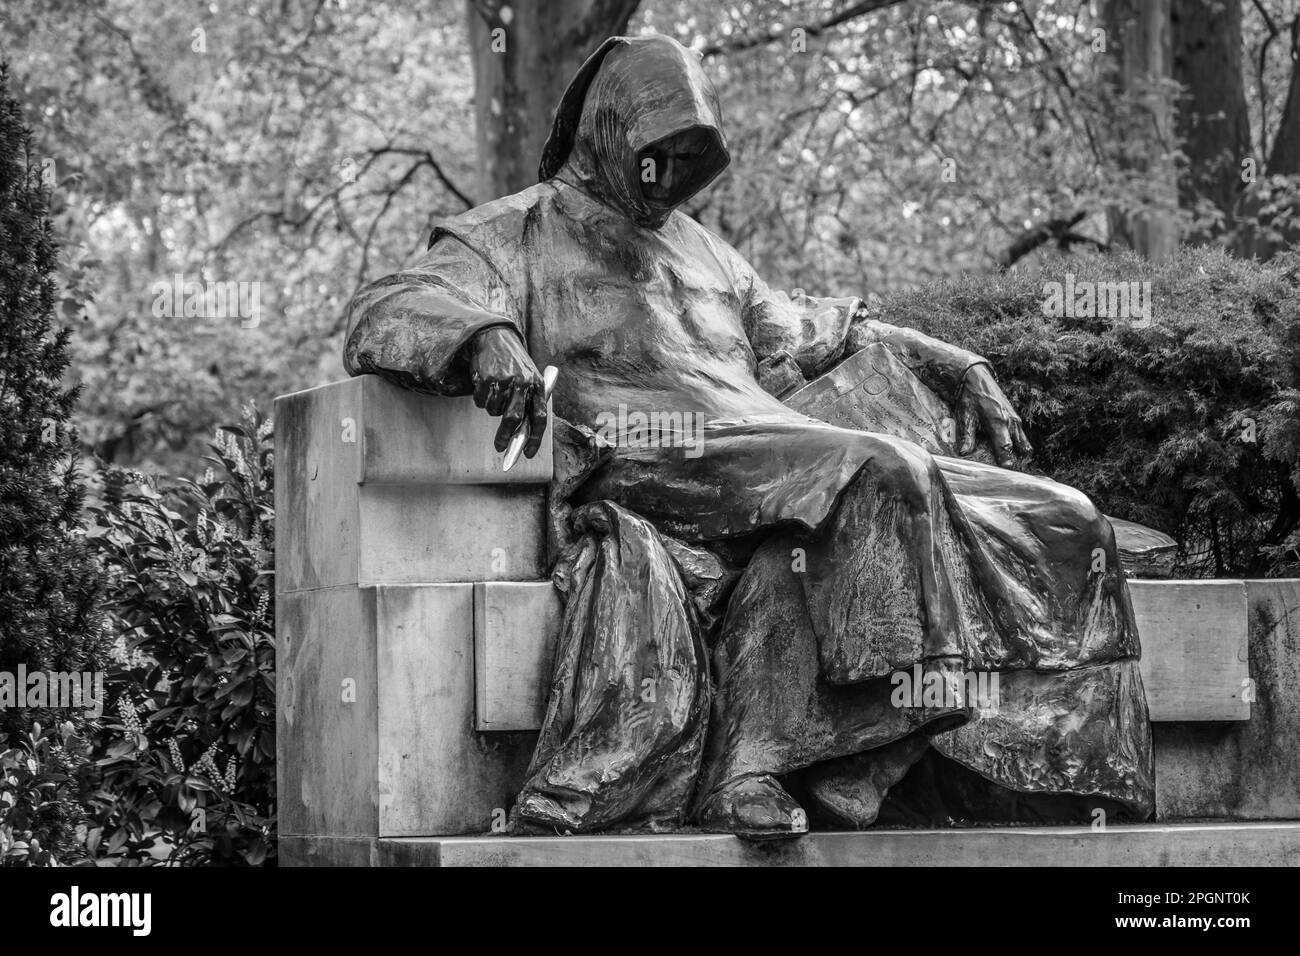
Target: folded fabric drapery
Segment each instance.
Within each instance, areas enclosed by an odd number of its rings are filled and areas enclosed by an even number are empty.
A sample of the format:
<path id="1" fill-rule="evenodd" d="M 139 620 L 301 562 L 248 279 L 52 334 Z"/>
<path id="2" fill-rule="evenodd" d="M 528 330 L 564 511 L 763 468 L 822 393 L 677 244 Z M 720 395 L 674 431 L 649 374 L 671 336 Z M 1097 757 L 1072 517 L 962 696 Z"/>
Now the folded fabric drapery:
<path id="1" fill-rule="evenodd" d="M 821 299 L 772 291 L 735 249 L 675 208 L 720 173 L 728 161 L 716 96 L 695 56 L 667 37 L 611 38 L 581 70 L 560 105 L 538 185 L 438 224 L 425 254 L 405 270 L 362 289 L 351 306 L 345 361 L 352 374 L 375 373 L 417 390 L 457 396 L 471 392 L 470 354 L 479 332 L 495 326 L 515 331 L 537 367 L 560 367 L 553 408 L 568 430 L 595 433 L 610 421 L 654 424 L 615 434 L 595 466 L 581 455 L 557 454 L 556 486 L 567 493 L 553 514 L 574 506 L 574 525 L 553 538 L 573 541 L 560 570 L 569 590 L 559 660 L 539 747 L 514 813 L 518 821 L 574 832 L 629 824 L 674 825 L 692 815 L 707 827 L 752 835 L 796 832 L 803 811 L 779 781 L 806 774 L 808 795 L 849 825 L 869 825 L 885 794 L 924 753 L 939 752 L 1002 788 L 1112 803 L 1140 818 L 1153 807 L 1152 764 L 1136 630 L 1110 524 L 1083 494 L 1055 482 L 956 457 L 916 409 L 951 407 L 983 357 L 863 314 L 858 298 Z M 868 386 L 822 403 L 846 414 L 843 427 L 784 404 L 760 385 L 760 370 L 812 377 L 853 356 L 876 363 Z M 944 690 L 936 701 L 895 693 L 900 675 L 912 674 L 932 688 L 956 688 L 973 672 L 999 674 L 998 698 L 985 708 Z M 733 573 L 713 575 L 707 614 L 687 586 L 686 555 L 707 554 Z M 637 178 L 663 160 L 665 179 L 643 190 Z M 854 404 L 885 393 L 884 407 Z M 717 591 L 739 574 L 731 599 Z"/>

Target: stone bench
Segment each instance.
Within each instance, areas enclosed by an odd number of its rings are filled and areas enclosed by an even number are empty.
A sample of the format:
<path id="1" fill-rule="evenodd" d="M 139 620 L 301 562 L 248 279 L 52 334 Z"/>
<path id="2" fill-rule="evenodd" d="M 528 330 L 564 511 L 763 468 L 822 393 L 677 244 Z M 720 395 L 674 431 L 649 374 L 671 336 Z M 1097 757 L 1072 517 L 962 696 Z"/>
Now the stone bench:
<path id="1" fill-rule="evenodd" d="M 503 474 L 491 441 L 496 425 L 469 400 L 421 396 L 366 376 L 281 397 L 275 405 L 276 439 L 278 726 L 281 855 L 284 862 L 370 862 L 380 840 L 490 833 L 504 825 L 505 809 L 520 785 L 540 723 L 562 603 L 545 575 L 546 487 L 553 473 L 549 435 L 538 456 Z M 1162 819 L 1209 817 L 1272 819 L 1300 816 L 1300 759 L 1280 744 L 1300 739 L 1300 671 L 1294 651 L 1299 581 L 1133 581 L 1131 590 L 1144 650 L 1142 665 L 1156 741 L 1158 816 Z"/>

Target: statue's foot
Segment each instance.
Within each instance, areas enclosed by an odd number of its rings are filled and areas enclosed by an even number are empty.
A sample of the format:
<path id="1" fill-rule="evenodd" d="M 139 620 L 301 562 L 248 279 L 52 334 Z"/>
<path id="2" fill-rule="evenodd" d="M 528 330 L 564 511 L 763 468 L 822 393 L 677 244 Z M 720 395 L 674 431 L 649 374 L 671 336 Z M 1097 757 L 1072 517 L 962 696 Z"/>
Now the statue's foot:
<path id="1" fill-rule="evenodd" d="M 722 786 L 711 794 L 700 809 L 699 822 L 702 829 L 711 832 L 730 833 L 745 839 L 754 840 L 788 839 L 808 832 L 807 814 L 770 774 L 742 778 Z"/>
<path id="2" fill-rule="evenodd" d="M 807 772 L 804 782 L 812 802 L 811 806 L 833 819 L 836 825 L 852 829 L 865 829 L 875 823 L 884 800 L 890 789 L 897 784 L 929 747 L 928 735 L 915 733 L 883 747 L 816 765 Z"/>
<path id="3" fill-rule="evenodd" d="M 535 792 L 522 796 L 511 814 L 514 832 L 524 833 L 532 829 L 547 829 L 561 833 L 565 828 L 573 825 L 561 804 L 550 796 Z"/>
<path id="4" fill-rule="evenodd" d="M 850 829 L 866 829 L 875 823 L 888 785 L 877 779 L 876 769 L 869 760 L 858 759 L 854 760 L 835 761 L 832 767 L 820 766 L 809 772 L 806 784 L 812 807 L 833 820 L 833 825 Z"/>

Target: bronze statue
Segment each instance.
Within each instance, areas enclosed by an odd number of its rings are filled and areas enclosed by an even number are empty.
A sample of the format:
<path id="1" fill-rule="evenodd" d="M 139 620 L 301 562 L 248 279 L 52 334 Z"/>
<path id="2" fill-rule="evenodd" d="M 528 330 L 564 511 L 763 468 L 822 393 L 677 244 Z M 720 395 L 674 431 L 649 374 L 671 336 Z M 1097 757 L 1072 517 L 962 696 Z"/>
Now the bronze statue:
<path id="1" fill-rule="evenodd" d="M 985 785 L 1023 818 L 1036 798 L 1087 819 L 1091 807 L 1144 819 L 1153 807 L 1153 770 L 1137 633 L 1111 527 L 1083 493 L 1012 469 L 1032 452 L 1018 419 L 982 357 L 870 317 L 857 298 L 823 299 L 772 292 L 737 251 L 678 210 L 729 164 L 716 94 L 695 55 L 667 37 L 610 38 L 581 68 L 560 102 L 535 186 L 440 223 L 418 262 L 361 290 L 351 307 L 345 362 L 350 374 L 378 374 L 409 388 L 441 395 L 469 395 L 500 423 L 498 452 L 524 427 L 531 457 L 548 425 L 539 367 L 556 366 L 555 580 L 567 596 L 549 709 L 513 819 L 518 826 L 568 832 L 685 825 L 761 838 L 797 835 L 817 820 L 851 828 L 871 825 L 907 770 L 928 759 L 927 780 L 966 773 L 962 786 L 934 785 L 948 794 Z M 827 424 L 777 399 L 773 369 L 800 383 L 871 353 L 876 376 L 948 403 L 958 427 L 954 448 Z M 967 458 L 981 433 L 989 439 L 997 464 Z"/>

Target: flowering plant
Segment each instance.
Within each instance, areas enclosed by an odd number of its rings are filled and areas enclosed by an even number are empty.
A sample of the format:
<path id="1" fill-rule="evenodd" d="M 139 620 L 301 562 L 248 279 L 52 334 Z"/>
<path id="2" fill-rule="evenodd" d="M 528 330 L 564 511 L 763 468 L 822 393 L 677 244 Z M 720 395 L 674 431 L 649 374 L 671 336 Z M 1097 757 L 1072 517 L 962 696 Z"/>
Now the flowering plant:
<path id="1" fill-rule="evenodd" d="M 273 506 L 271 424 L 250 407 L 241 426 L 223 426 L 212 446 L 211 467 L 200 481 L 182 481 L 164 489 L 144 477 L 111 470 L 104 474 L 103 502 L 92 508 L 99 524 L 90 532 L 106 568 L 109 605 L 120 632 L 106 683 L 108 698 L 115 702 L 101 722 L 95 753 L 102 778 L 86 845 L 102 859 L 128 864 L 164 862 L 171 864 L 235 863 L 258 865 L 275 858 L 274 773 Z"/>

